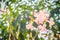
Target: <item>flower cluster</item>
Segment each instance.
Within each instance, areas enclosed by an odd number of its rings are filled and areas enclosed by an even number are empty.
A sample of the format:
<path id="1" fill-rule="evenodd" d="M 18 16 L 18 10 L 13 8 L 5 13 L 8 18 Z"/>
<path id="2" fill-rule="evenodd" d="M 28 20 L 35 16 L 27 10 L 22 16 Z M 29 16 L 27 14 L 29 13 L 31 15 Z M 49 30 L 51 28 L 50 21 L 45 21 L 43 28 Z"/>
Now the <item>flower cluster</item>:
<path id="1" fill-rule="evenodd" d="M 37 25 L 37 29 L 43 32 L 47 32 L 46 26 L 46 22 L 48 22 L 50 27 L 54 25 L 54 21 L 52 17 L 50 17 L 50 16 L 46 10 L 44 9 L 45 10 L 41 10 L 38 12 L 33 12 L 33 14 L 32 14 L 35 18 L 34 20 L 31 16 L 30 19 L 31 19 L 29 23 L 29 24 L 26 25 L 26 28 L 29 30 L 34 30 L 35 27 L 33 26 L 33 22 L 36 22 L 38 26 Z"/>

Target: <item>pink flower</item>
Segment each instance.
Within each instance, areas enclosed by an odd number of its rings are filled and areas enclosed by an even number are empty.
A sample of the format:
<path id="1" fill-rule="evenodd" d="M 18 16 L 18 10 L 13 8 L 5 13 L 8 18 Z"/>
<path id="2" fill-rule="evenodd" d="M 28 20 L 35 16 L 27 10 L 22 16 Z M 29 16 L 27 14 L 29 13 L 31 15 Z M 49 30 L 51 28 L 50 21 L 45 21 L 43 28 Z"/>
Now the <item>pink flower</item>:
<path id="1" fill-rule="evenodd" d="M 35 21 L 38 25 L 42 23 L 43 21 L 44 20 L 40 17 L 37 17 L 35 20 Z"/>
<path id="2" fill-rule="evenodd" d="M 39 13 L 40 16 L 42 16 L 41 19 L 42 17 L 44 21 L 47 21 L 49 17 L 49 16 L 48 12 L 44 9 L 45 10 L 41 10 Z"/>
<path id="3" fill-rule="evenodd" d="M 38 12 L 34 12 L 33 15 L 34 17 L 38 17 L 39 16 Z"/>
<path id="4" fill-rule="evenodd" d="M 55 24 L 53 18 L 50 18 L 49 25 L 50 26 L 54 25 Z"/>
<path id="5" fill-rule="evenodd" d="M 44 22 L 44 21 L 48 21 L 49 15 L 46 10 L 41 10 L 41 11 L 34 13 L 35 18 L 36 16 L 35 22 L 38 24 L 40 24 Z"/>
<path id="6" fill-rule="evenodd" d="M 39 25 L 38 28 L 40 31 L 42 29 L 42 25 Z"/>
<path id="7" fill-rule="evenodd" d="M 41 31 L 42 32 L 47 32 L 46 25 L 47 24 L 43 24 Z"/>
<path id="8" fill-rule="evenodd" d="M 43 15 L 44 16 L 38 16 L 35 20 L 36 23 L 38 24 L 42 24 L 43 22 L 48 20 L 48 18 L 47 17 Z"/>
<path id="9" fill-rule="evenodd" d="M 40 25 L 39 24 L 38 29 L 40 29 L 41 32 L 47 32 L 46 25 L 47 24 L 42 24 L 44 25 Z"/>
<path id="10" fill-rule="evenodd" d="M 50 26 L 54 25 L 54 21 L 53 18 L 50 18 L 50 20 L 47 19 L 49 19 L 49 15 L 47 11 L 45 10 L 46 9 L 42 10 L 38 12 L 34 12 L 33 15 L 35 18 L 35 19 L 31 17 L 30 16 L 30 20 L 29 24 L 26 25 L 26 28 L 29 30 L 33 30 L 34 28 L 34 26 L 32 25 L 35 21 L 38 25 L 38 29 L 42 32 L 47 32 L 46 25 L 46 24 L 44 23 L 49 22 L 49 26 Z"/>
<path id="11" fill-rule="evenodd" d="M 35 29 L 34 28 L 32 25 L 33 24 L 27 24 L 26 27 L 26 29 L 31 30 Z"/>

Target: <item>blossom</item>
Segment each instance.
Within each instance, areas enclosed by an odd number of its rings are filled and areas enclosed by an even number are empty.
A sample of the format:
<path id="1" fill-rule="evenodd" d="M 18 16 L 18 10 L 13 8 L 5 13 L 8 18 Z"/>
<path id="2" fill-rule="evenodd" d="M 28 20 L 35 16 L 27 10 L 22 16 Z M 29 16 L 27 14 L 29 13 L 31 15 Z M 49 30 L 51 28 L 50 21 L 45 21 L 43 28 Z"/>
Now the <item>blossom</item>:
<path id="1" fill-rule="evenodd" d="M 47 19 L 49 19 L 49 15 L 47 11 L 44 9 L 45 10 L 40 10 L 38 13 L 37 11 L 33 13 L 33 15 L 35 18 L 35 19 L 30 16 L 30 18 L 29 16 L 30 20 L 29 24 L 26 25 L 26 28 L 29 30 L 34 30 L 34 26 L 32 25 L 35 21 L 38 25 L 37 29 L 38 29 L 43 32 L 47 32 L 46 25 L 46 24 L 44 23 L 49 22 L 49 26 L 50 26 L 54 25 L 54 21 L 53 18 L 50 18 L 50 20 Z"/>
<path id="2" fill-rule="evenodd" d="M 42 23 L 43 21 L 43 19 L 39 17 L 35 19 L 35 21 L 38 25 Z"/>
<path id="3" fill-rule="evenodd" d="M 33 12 L 33 16 L 36 17 L 40 16 L 39 15 L 38 12 Z"/>
<path id="4" fill-rule="evenodd" d="M 42 29 L 39 31 L 43 32 L 47 32 L 46 25 L 47 24 L 43 24 Z"/>
<path id="5" fill-rule="evenodd" d="M 39 16 L 40 14 L 41 18 L 43 18 L 44 21 L 48 20 L 49 16 L 48 12 L 44 9 L 44 10 L 39 11 Z"/>
<path id="6" fill-rule="evenodd" d="M 47 24 L 42 24 L 44 25 L 39 25 L 38 28 L 41 32 L 47 32 L 46 25 Z"/>
<path id="7" fill-rule="evenodd" d="M 55 24 L 53 18 L 50 18 L 49 22 L 49 26 L 51 26 Z"/>
<path id="8" fill-rule="evenodd" d="M 31 30 L 35 29 L 34 28 L 34 25 L 33 27 L 32 23 L 30 23 L 26 25 L 26 29 Z"/>
<path id="9" fill-rule="evenodd" d="M 40 26 L 39 24 L 38 29 L 41 30 L 43 26 L 41 24 Z"/>
<path id="10" fill-rule="evenodd" d="M 48 21 L 49 15 L 46 11 L 47 10 L 41 10 L 41 11 L 34 13 L 34 17 L 36 17 L 35 20 L 35 21 L 37 24 L 41 24 L 45 21 Z"/>

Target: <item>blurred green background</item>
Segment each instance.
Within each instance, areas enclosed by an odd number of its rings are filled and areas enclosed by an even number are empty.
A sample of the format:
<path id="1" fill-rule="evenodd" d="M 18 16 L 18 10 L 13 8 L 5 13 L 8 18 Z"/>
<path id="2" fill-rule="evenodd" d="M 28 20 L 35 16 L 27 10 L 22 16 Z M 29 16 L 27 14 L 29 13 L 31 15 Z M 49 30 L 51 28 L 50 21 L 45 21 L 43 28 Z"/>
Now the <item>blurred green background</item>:
<path id="1" fill-rule="evenodd" d="M 24 40 L 27 39 L 27 34 L 29 34 L 29 31 L 26 29 L 26 25 L 29 22 L 30 19 L 29 19 L 29 16 L 32 16 L 31 13 L 36 10 L 39 11 L 39 10 L 45 9 L 48 10 L 48 12 L 50 12 L 50 16 L 54 18 L 55 25 L 52 28 L 51 30 L 54 32 L 55 35 L 54 36 L 56 35 L 57 31 L 60 31 L 60 0 L 0 0 L 0 10 L 6 11 L 7 8 L 7 12 L 2 12 L 0 11 L 0 40 L 9 40 L 9 35 L 11 35 L 11 40 L 14 40 L 14 38 L 17 38 L 18 37 L 18 40 Z M 18 34 L 19 36 L 16 36 Z M 48 28 L 49 29 L 49 28 Z M 17 34 L 16 33 L 17 33 Z M 19 34 L 18 33 L 19 33 Z M 34 33 L 33 34 L 34 34 Z"/>

